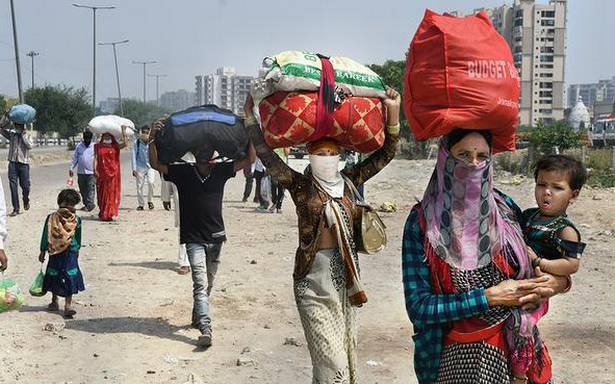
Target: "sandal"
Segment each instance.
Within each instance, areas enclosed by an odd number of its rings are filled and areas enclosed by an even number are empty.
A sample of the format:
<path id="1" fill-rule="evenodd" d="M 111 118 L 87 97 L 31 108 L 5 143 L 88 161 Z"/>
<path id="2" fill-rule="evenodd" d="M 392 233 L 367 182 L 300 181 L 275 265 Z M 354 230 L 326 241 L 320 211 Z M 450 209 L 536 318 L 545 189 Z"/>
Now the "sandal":
<path id="1" fill-rule="evenodd" d="M 52 302 L 48 305 L 47 310 L 50 311 L 54 312 L 59 310 L 59 306 L 58 303 L 54 302 Z"/>
<path id="2" fill-rule="evenodd" d="M 68 319 L 72 319 L 75 314 L 77 313 L 74 309 L 70 308 L 65 308 L 64 314 L 64 318 Z"/>

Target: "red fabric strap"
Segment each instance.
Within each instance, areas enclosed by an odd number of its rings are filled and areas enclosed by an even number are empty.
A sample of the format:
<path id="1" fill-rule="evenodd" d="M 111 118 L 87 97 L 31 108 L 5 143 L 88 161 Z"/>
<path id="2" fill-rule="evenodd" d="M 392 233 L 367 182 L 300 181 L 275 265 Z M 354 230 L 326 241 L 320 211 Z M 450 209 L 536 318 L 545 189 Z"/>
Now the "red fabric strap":
<path id="1" fill-rule="evenodd" d="M 321 62 L 321 73 L 319 95 L 316 113 L 316 125 L 315 130 L 312 135 L 308 138 L 309 142 L 315 141 L 325 136 L 331 132 L 334 124 L 335 94 L 335 75 L 333 67 L 328 58 L 319 54 Z"/>

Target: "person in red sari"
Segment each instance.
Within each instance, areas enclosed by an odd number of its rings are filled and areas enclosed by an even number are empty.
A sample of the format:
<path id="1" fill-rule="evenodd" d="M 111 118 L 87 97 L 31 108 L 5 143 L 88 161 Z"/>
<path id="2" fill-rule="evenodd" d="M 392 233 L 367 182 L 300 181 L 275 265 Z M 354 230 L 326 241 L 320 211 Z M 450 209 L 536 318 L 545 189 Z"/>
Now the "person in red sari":
<path id="1" fill-rule="evenodd" d="M 100 141 L 95 145 L 94 152 L 94 167 L 97 185 L 97 197 L 99 209 L 99 217 L 101 221 L 111 221 L 119 215 L 119 208 L 121 192 L 120 150 L 126 147 L 126 127 L 122 126 L 121 140 L 117 141 L 114 136 L 108 133 L 102 134 Z"/>

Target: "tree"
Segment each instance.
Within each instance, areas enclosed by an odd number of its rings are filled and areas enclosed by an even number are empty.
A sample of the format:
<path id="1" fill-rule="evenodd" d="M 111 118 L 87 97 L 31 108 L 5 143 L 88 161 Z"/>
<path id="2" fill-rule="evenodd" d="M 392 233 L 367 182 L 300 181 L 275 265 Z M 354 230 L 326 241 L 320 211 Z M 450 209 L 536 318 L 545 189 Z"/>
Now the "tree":
<path id="1" fill-rule="evenodd" d="M 78 89 L 61 85 L 55 86 L 47 86 L 40 88 L 31 88 L 26 91 L 25 96 L 25 102 L 36 109 L 36 119 L 34 123 L 34 128 L 42 134 L 47 134 L 53 132 L 57 132 L 61 138 L 68 138 L 84 130 L 92 114 L 92 108 L 89 102 L 89 96 L 87 91 L 83 88 Z"/>
<path id="2" fill-rule="evenodd" d="M 7 111 L 7 102 L 4 96 L 5 95 L 0 95 L 0 114 L 1 114 Z"/>
<path id="3" fill-rule="evenodd" d="M 141 101 L 129 99 L 127 100 L 123 100 L 124 117 L 132 120 L 137 128 L 145 124 L 149 124 L 162 117 L 172 112 L 169 110 L 150 103 L 144 103 Z M 119 115 L 119 108 L 113 113 Z"/>
<path id="4" fill-rule="evenodd" d="M 529 132 L 529 140 L 531 144 L 541 152 L 545 154 L 553 153 L 556 148 L 560 151 L 564 151 L 571 148 L 576 148 L 581 146 L 584 135 L 583 131 L 575 131 L 565 120 L 560 120 L 549 124 L 545 124 L 540 122 Z"/>
<path id="5" fill-rule="evenodd" d="M 372 64 L 367 66 L 378 74 L 386 85 L 392 87 L 403 95 L 406 60 L 388 60 L 383 64 Z M 425 141 L 419 142 L 415 140 L 408 122 L 405 116 L 404 111 L 402 107 L 400 114 L 401 136 L 408 141 L 407 148 L 402 147 L 402 151 L 407 153 L 408 157 L 413 159 L 420 158 L 425 158 L 427 155 L 429 142 Z"/>

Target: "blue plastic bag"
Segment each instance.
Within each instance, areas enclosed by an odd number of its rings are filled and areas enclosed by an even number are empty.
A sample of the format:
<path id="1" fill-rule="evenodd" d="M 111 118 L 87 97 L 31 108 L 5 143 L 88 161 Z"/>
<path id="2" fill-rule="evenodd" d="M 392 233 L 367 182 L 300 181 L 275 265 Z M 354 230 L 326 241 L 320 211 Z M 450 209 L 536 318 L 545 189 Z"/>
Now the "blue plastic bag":
<path id="1" fill-rule="evenodd" d="M 19 104 L 12 107 L 9 112 L 8 116 L 11 121 L 18 124 L 29 124 L 33 122 L 36 114 L 36 110 L 32 106 L 25 104 Z"/>

